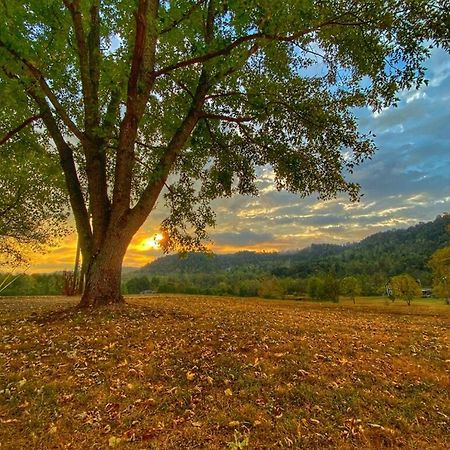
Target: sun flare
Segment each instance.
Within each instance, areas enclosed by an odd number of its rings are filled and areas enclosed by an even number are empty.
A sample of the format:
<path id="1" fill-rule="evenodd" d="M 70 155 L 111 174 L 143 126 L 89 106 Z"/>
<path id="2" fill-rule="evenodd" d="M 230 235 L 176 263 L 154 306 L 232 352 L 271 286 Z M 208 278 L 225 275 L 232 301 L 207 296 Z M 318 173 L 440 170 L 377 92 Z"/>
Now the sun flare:
<path id="1" fill-rule="evenodd" d="M 141 243 L 141 248 L 144 250 L 158 249 L 160 248 L 160 244 L 163 239 L 163 235 L 161 233 L 157 233 L 151 237 L 144 239 Z"/>

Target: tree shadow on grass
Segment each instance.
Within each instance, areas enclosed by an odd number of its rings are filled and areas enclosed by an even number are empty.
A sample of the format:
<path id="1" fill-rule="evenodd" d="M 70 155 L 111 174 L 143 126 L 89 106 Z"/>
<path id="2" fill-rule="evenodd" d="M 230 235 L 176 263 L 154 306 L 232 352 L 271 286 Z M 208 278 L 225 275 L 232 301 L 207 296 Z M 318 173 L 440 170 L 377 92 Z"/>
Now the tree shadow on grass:
<path id="1" fill-rule="evenodd" d="M 97 307 L 80 308 L 76 306 L 61 307 L 57 310 L 34 311 L 24 320 L 41 325 L 45 325 L 59 323 L 66 323 L 72 325 L 78 325 L 93 321 L 101 323 L 107 321 L 125 319 L 130 320 L 143 320 L 156 319 L 169 316 L 178 320 L 194 320 L 195 316 L 175 309 L 163 308 L 156 306 L 139 305 L 127 303 L 117 305 L 109 305 Z"/>

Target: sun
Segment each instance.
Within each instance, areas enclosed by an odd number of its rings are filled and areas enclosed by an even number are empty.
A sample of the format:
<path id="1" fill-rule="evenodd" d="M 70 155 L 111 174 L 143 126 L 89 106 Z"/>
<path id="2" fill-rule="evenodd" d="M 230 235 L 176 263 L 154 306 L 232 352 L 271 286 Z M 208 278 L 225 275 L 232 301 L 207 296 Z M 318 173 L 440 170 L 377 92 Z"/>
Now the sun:
<path id="1" fill-rule="evenodd" d="M 142 241 L 140 245 L 143 250 L 158 249 L 160 248 L 160 244 L 164 237 L 161 233 L 157 233 L 151 237 L 147 238 Z"/>

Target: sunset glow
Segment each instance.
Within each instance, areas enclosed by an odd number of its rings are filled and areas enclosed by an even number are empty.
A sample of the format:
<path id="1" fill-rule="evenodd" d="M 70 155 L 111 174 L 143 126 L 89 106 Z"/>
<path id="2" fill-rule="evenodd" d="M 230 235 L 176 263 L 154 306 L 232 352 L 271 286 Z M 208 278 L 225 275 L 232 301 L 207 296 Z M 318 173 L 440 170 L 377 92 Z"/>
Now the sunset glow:
<path id="1" fill-rule="evenodd" d="M 159 249 L 160 247 L 160 243 L 163 239 L 163 235 L 161 233 L 157 233 L 151 237 L 147 238 L 146 237 L 143 241 L 142 240 L 140 245 L 143 250 Z"/>

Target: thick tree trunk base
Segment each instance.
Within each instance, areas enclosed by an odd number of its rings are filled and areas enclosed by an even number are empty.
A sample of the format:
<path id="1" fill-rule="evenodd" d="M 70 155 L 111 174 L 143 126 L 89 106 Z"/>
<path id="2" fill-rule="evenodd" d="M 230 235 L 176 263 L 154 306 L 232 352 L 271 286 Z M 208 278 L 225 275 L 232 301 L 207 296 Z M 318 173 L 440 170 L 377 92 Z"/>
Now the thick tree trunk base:
<path id="1" fill-rule="evenodd" d="M 79 304 L 80 308 L 91 307 L 97 307 L 109 305 L 120 305 L 125 303 L 121 291 L 121 270 L 122 258 L 106 257 L 98 257 L 87 270 L 84 291 Z"/>
<path id="2" fill-rule="evenodd" d="M 81 300 L 77 307 L 81 308 L 98 307 L 103 306 L 120 305 L 124 305 L 125 303 L 124 297 L 121 295 L 117 296 L 105 295 L 100 295 L 90 296 L 85 293 L 81 296 Z"/>

